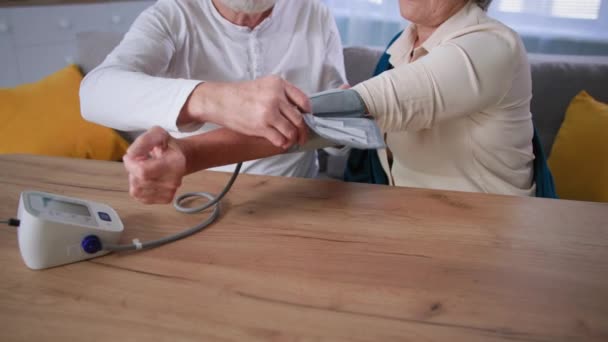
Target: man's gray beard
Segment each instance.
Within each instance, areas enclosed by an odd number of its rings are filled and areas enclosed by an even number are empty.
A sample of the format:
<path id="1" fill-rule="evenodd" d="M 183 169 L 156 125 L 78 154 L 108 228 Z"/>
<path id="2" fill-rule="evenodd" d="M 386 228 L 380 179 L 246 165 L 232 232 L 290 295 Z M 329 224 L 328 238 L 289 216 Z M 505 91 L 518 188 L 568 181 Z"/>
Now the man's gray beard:
<path id="1" fill-rule="evenodd" d="M 245 13 L 249 14 L 258 13 L 264 12 L 274 6 L 277 0 L 218 0 L 223 4 L 233 10 L 237 12 Z"/>

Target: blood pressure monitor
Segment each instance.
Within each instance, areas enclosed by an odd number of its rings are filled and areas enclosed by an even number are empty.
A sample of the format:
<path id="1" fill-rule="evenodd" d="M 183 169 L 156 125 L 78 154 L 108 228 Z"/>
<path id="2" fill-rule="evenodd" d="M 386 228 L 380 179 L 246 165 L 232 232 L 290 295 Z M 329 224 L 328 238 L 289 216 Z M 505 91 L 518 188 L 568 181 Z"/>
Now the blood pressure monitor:
<path id="1" fill-rule="evenodd" d="M 18 230 L 18 242 L 23 260 L 28 267 L 34 269 L 40 269 L 92 258 L 109 253 L 107 250 L 102 250 L 102 243 L 116 244 L 124 229 L 123 225 L 117 213 L 107 205 L 91 201 L 42 192 L 32 191 L 26 191 L 21 193 L 18 211 L 20 226 Z"/>

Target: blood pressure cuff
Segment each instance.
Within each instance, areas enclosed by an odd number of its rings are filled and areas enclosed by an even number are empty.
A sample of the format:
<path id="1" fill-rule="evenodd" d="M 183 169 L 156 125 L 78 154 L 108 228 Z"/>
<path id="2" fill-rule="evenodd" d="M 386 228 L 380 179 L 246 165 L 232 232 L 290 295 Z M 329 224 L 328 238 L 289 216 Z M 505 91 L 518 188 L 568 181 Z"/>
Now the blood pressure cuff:
<path id="1" fill-rule="evenodd" d="M 308 114 L 304 114 L 304 119 L 309 128 L 320 137 L 330 142 L 324 145 L 341 145 L 361 149 L 377 149 L 385 147 L 384 140 L 380 131 L 375 122 L 366 116 L 366 111 L 364 103 L 356 91 L 349 89 L 347 90 L 331 90 L 315 94 L 310 97 L 312 109 L 312 113 Z M 310 149 L 310 146 L 302 146 L 305 150 Z M 319 145 L 313 141 L 310 145 Z"/>

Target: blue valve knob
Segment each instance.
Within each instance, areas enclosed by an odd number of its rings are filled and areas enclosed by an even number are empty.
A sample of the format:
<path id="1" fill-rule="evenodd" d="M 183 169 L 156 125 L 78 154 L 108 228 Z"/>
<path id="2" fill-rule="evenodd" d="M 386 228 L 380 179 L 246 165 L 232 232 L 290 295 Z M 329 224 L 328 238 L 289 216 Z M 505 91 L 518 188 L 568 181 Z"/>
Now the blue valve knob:
<path id="1" fill-rule="evenodd" d="M 102 250 L 102 244 L 100 238 L 95 235 L 89 235 L 84 238 L 81 243 L 81 246 L 86 253 L 90 254 L 94 254 Z"/>

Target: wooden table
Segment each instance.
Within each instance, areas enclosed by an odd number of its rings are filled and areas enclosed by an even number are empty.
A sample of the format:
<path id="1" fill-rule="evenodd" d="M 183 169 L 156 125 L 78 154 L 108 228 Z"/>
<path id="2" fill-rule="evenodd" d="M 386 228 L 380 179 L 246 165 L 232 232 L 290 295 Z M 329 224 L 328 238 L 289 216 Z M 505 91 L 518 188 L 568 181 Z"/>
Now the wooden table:
<path id="1" fill-rule="evenodd" d="M 341 182 L 241 175 L 225 200 L 222 219 L 196 236 L 152 250 L 112 255 L 42 271 L 28 270 L 21 260 L 13 227 L 0 227 L 0 341 L 19 341 L 210 341 L 214 340 L 263 341 L 373 341 L 471 341 L 482 340 L 553 341 L 608 340 L 608 205 L 604 204 L 348 184 Z M 29 188 L 106 202 L 119 211 L 127 228 L 122 241 L 155 239 L 196 223 L 205 216 L 177 214 L 171 206 L 143 206 L 128 197 L 126 176 L 120 163 L 41 157 L 0 155 L 0 218 L 14 217 L 20 192 Z M 201 172 L 187 178 L 181 191 L 205 190 L 219 191 L 228 178 L 228 173 Z"/>

